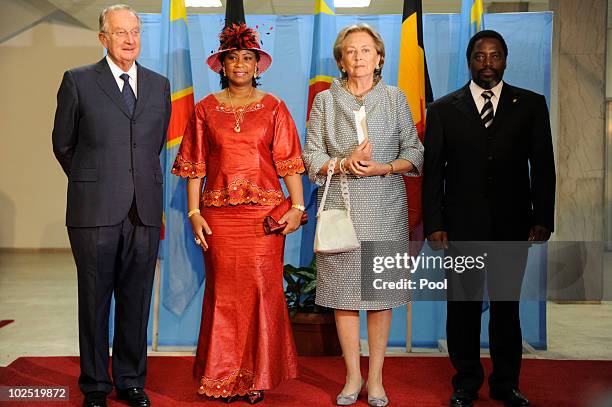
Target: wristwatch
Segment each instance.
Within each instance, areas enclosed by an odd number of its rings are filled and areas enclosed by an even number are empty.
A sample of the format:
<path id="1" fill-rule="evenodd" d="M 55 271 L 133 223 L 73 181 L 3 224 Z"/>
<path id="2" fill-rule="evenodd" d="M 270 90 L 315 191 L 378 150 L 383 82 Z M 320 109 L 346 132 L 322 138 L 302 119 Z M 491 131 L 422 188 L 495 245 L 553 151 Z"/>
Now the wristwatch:
<path id="1" fill-rule="evenodd" d="M 305 207 L 304 205 L 298 204 L 293 204 L 292 203 L 291 208 L 294 208 L 300 210 L 302 212 L 304 212 L 306 208 Z"/>

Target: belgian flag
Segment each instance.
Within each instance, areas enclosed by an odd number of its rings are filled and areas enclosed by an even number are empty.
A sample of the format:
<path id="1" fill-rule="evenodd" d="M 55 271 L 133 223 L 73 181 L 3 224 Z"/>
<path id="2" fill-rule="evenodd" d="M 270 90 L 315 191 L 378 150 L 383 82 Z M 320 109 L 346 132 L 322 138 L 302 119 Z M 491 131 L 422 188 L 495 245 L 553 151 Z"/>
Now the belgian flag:
<path id="1" fill-rule="evenodd" d="M 433 100 L 432 92 L 426 64 L 423 42 L 422 13 L 422 0 L 404 0 L 398 73 L 398 86 L 404 91 L 421 141 L 423 141 L 425 126 L 425 118 L 426 104 Z M 410 240 L 423 241 L 421 195 L 421 177 L 404 177 L 408 199 L 409 213 Z"/>
<path id="2" fill-rule="evenodd" d="M 225 27 L 231 26 L 233 24 L 237 24 L 246 23 L 243 0 L 226 0 Z"/>

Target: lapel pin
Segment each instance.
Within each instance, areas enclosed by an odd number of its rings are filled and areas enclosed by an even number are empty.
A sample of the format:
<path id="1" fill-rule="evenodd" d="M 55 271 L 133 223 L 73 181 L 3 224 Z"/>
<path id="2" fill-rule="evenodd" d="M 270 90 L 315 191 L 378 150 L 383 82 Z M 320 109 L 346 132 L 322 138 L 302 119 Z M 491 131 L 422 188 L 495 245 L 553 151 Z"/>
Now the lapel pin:
<path id="1" fill-rule="evenodd" d="M 517 103 L 518 99 L 516 98 L 515 97 L 512 101 L 513 103 Z"/>

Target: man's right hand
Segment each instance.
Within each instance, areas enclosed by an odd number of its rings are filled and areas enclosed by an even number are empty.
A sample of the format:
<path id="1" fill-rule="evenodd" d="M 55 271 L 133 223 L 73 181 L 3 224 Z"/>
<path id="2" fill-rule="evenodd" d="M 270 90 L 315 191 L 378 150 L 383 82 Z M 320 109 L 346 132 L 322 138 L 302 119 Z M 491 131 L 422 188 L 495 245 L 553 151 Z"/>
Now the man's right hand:
<path id="1" fill-rule="evenodd" d="M 200 240 L 199 244 L 205 252 L 209 248 L 205 238 L 205 234 L 209 235 L 213 233 L 209 226 L 205 220 L 200 214 L 197 213 L 192 215 L 189 219 L 190 220 L 194 237 Z"/>
<path id="2" fill-rule="evenodd" d="M 427 240 L 429 241 L 431 246 L 433 250 L 448 249 L 448 239 L 447 232 L 443 231 L 436 231 L 427 236 Z"/>

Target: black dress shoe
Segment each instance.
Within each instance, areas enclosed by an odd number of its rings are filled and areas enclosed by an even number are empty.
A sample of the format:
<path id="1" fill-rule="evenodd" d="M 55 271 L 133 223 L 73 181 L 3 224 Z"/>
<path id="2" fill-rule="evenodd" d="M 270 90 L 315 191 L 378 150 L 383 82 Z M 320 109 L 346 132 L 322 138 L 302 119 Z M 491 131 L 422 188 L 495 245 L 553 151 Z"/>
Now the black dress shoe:
<path id="1" fill-rule="evenodd" d="M 497 392 L 493 391 L 490 392 L 490 398 L 495 400 L 502 401 L 506 406 L 511 407 L 527 407 L 531 406 L 529 400 L 517 389 L 512 389 L 511 391 L 502 393 Z"/>
<path id="2" fill-rule="evenodd" d="M 128 405 L 135 407 L 150 407 L 151 403 L 148 397 L 142 388 L 133 387 L 122 390 L 118 390 L 117 393 L 118 399 L 127 401 Z"/>
<path id="3" fill-rule="evenodd" d="M 106 401 L 107 393 L 99 391 L 89 392 L 89 393 L 85 394 L 85 398 L 83 403 L 83 407 L 107 407 Z"/>
<path id="4" fill-rule="evenodd" d="M 478 400 L 478 394 L 467 391 L 468 390 L 459 389 L 454 391 L 449 403 L 448 403 L 450 407 L 472 407 L 474 404 L 474 400 Z"/>
<path id="5" fill-rule="evenodd" d="M 475 393 L 469 392 L 463 389 L 459 389 L 454 391 L 451 397 L 449 404 L 450 407 L 473 407 L 473 401 L 478 399 L 478 395 Z"/>

